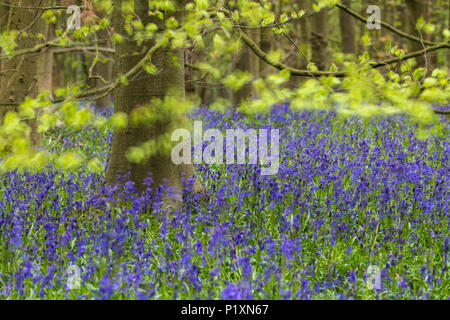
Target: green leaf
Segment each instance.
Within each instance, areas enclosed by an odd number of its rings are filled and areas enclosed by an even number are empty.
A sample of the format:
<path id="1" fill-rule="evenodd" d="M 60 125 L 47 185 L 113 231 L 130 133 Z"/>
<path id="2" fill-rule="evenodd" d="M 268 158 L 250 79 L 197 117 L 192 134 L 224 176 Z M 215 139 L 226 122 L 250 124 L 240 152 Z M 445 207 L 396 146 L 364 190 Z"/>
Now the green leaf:
<path id="1" fill-rule="evenodd" d="M 272 50 L 267 54 L 267 58 L 271 63 L 275 63 L 275 64 L 280 62 L 282 57 L 282 52 L 279 50 Z"/>
<path id="2" fill-rule="evenodd" d="M 307 69 L 315 72 L 319 70 L 317 66 L 312 62 L 311 62 L 307 65 Z"/>
<path id="3" fill-rule="evenodd" d="M 115 128 L 120 129 L 126 128 L 128 124 L 128 118 L 126 113 L 122 112 L 116 112 L 118 113 L 114 113 L 110 119 L 111 123 Z"/>
<path id="4" fill-rule="evenodd" d="M 425 75 L 425 71 L 424 68 L 419 68 L 415 70 L 413 74 L 413 78 L 416 80 L 418 80 Z"/>
<path id="5" fill-rule="evenodd" d="M 128 78 L 125 76 L 121 76 L 120 79 L 120 83 L 123 85 L 127 86 L 129 83 Z"/>
<path id="6" fill-rule="evenodd" d="M 100 28 L 102 29 L 106 29 L 110 24 L 109 20 L 105 18 L 103 18 L 99 23 Z"/>
<path id="7" fill-rule="evenodd" d="M 124 38 L 123 40 L 123 36 L 119 35 L 121 34 L 115 33 L 112 35 L 112 39 L 114 43 L 119 43 L 123 42 Z"/>
<path id="8" fill-rule="evenodd" d="M 429 88 L 437 85 L 438 81 L 436 78 L 431 77 L 427 77 L 425 80 L 424 78 L 423 85 L 425 88 Z"/>
<path id="9" fill-rule="evenodd" d="M 416 24 L 416 29 L 420 31 L 421 30 L 424 28 L 426 23 L 424 18 L 422 15 L 418 20 Z"/>
<path id="10" fill-rule="evenodd" d="M 362 36 L 361 40 L 364 46 L 366 46 L 366 47 L 371 45 L 371 39 L 368 33 L 365 33 L 363 37 Z"/>
<path id="11" fill-rule="evenodd" d="M 202 10 L 207 10 L 209 7 L 209 1 L 207 0 L 195 0 L 196 6 L 197 9 Z"/>
<path id="12" fill-rule="evenodd" d="M 127 152 L 125 156 L 126 156 L 127 160 L 134 163 L 141 163 L 146 157 L 145 152 L 142 148 L 136 147 L 131 147 Z"/>
<path id="13" fill-rule="evenodd" d="M 450 38 L 450 30 L 448 29 L 444 29 L 442 33 L 443 35 L 446 39 Z"/>
<path id="14" fill-rule="evenodd" d="M 436 29 L 435 25 L 433 24 L 427 23 L 424 28 L 425 33 L 430 34 L 434 33 Z"/>
<path id="15" fill-rule="evenodd" d="M 102 162 L 97 158 L 94 158 L 90 160 L 87 165 L 87 169 L 91 172 L 97 173 L 99 174 L 104 170 L 104 166 Z"/>
<path id="16" fill-rule="evenodd" d="M 282 24 L 283 23 L 289 20 L 289 18 L 287 14 L 283 13 L 280 17 L 279 20 Z"/>
<path id="17" fill-rule="evenodd" d="M 74 152 L 67 152 L 62 155 L 57 159 L 56 163 L 61 169 L 66 170 L 76 170 L 81 165 L 82 161 L 82 160 L 79 156 L 79 155 Z"/>
<path id="18" fill-rule="evenodd" d="M 145 71 L 150 74 L 153 75 L 155 75 L 158 71 L 157 67 L 153 64 L 146 64 L 144 67 Z"/>
<path id="19" fill-rule="evenodd" d="M 14 54 L 14 50 L 17 46 L 15 40 L 18 36 L 17 31 L 12 30 L 14 31 L 7 31 L 3 32 L 0 36 L 0 46 L 8 57 L 10 57 Z"/>

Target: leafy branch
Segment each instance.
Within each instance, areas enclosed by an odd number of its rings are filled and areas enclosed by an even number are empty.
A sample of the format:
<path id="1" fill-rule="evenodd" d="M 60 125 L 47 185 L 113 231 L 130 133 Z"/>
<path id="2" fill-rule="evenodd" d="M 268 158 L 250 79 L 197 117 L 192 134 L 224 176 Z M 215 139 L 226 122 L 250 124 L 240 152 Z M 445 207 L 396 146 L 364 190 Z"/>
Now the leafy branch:
<path id="1" fill-rule="evenodd" d="M 380 24 L 387 29 L 396 34 L 402 37 L 422 44 L 422 43 L 428 45 L 433 46 L 437 44 L 437 43 L 430 41 L 425 40 L 410 34 L 404 32 L 385 22 L 380 20 Z M 358 20 L 362 22 L 367 23 L 368 19 L 354 11 L 344 5 L 337 3 L 336 6 L 340 9 L 346 12 Z"/>
<path id="2" fill-rule="evenodd" d="M 243 42 L 260 58 L 265 62 L 270 65 L 280 70 L 285 70 L 289 71 L 292 75 L 297 76 L 308 76 L 306 77 L 327 76 L 344 77 L 351 75 L 347 72 L 343 71 L 332 72 L 334 71 L 315 71 L 298 69 L 290 67 L 280 62 L 271 61 L 266 53 L 249 37 L 246 34 L 242 29 L 238 27 L 239 36 L 241 37 Z M 406 55 L 390 59 L 380 62 L 372 62 L 371 65 L 372 68 L 377 68 L 413 58 L 421 55 L 425 53 L 434 51 L 445 48 L 449 49 L 450 47 L 449 41 L 448 42 L 440 43 Z"/>

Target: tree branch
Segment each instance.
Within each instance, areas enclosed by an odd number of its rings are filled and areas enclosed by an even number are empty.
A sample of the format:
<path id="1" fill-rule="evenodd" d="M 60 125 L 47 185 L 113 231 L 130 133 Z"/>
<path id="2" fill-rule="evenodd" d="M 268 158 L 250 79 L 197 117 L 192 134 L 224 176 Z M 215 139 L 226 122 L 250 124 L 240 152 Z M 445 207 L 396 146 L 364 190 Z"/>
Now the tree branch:
<path id="1" fill-rule="evenodd" d="M 297 76 L 305 76 L 310 77 L 323 76 L 327 76 L 344 77 L 349 75 L 348 72 L 342 71 L 335 72 L 329 71 L 315 71 L 296 69 L 279 62 L 270 61 L 266 53 L 249 37 L 246 34 L 240 27 L 237 27 L 238 32 L 243 41 L 257 56 L 270 65 L 280 70 L 288 70 L 292 75 Z M 372 68 L 377 68 L 388 65 L 398 62 L 406 60 L 423 54 L 429 52 L 435 51 L 444 48 L 450 48 L 450 42 L 436 44 L 430 47 L 427 47 L 421 50 L 413 52 L 402 57 L 398 57 L 390 59 L 380 62 L 371 62 L 370 64 Z M 231 14 L 226 8 L 221 10 L 227 14 Z"/>
<path id="2" fill-rule="evenodd" d="M 444 43 L 437 44 L 429 47 L 425 47 L 424 49 L 407 54 L 402 57 L 398 57 L 379 62 L 375 62 L 371 63 L 372 68 L 376 68 L 392 64 L 401 61 L 406 60 L 425 54 L 425 53 L 435 51 L 444 48 L 450 49 L 450 45 L 449 41 Z"/>
<path id="3" fill-rule="evenodd" d="M 44 6 L 46 7 L 38 6 L 34 6 L 36 7 L 30 6 L 26 7 L 18 5 L 15 5 L 3 2 L 0 2 L 0 5 L 16 9 L 21 9 L 28 10 L 32 9 L 45 10 L 66 10 L 69 8 L 66 6 Z M 78 6 L 81 8 L 87 8 L 87 6 Z"/>
<path id="4" fill-rule="evenodd" d="M 103 96 L 114 90 L 116 88 L 121 84 L 123 78 L 129 79 L 141 69 L 147 62 L 151 60 L 154 53 L 164 45 L 161 43 L 157 43 L 152 47 L 150 48 L 145 56 L 131 69 L 125 74 L 111 83 L 102 87 L 89 90 L 83 92 L 79 94 L 74 96 L 75 99 L 80 99 L 98 95 L 100 94 Z M 58 103 L 64 101 L 62 97 L 61 99 L 54 100 L 51 102 Z"/>
<path id="5" fill-rule="evenodd" d="M 54 47 L 61 48 L 61 51 L 66 51 L 64 50 L 70 51 L 69 47 L 70 48 L 76 48 L 75 51 L 84 46 L 91 46 L 94 43 L 97 44 L 107 42 L 107 40 L 100 40 L 96 42 L 91 42 L 83 44 L 79 43 L 73 43 L 72 46 L 64 46 L 60 45 L 57 41 L 54 40 L 35 45 L 34 47 L 17 50 L 11 56 L 5 55 L 0 55 L 0 61 L 11 59 L 20 56 L 35 53 L 41 52 L 42 50 L 50 47 Z M 113 52 L 112 49 L 108 49 L 99 49 L 100 51 Z"/>
<path id="6" fill-rule="evenodd" d="M 54 53 L 58 54 L 61 53 L 65 53 L 75 51 L 95 51 L 97 50 L 101 52 L 112 53 L 113 53 L 116 51 L 112 48 L 105 47 L 85 46 L 87 47 L 81 46 L 76 46 L 72 47 L 68 47 L 60 48 L 54 50 Z"/>
<path id="7" fill-rule="evenodd" d="M 434 113 L 444 115 L 450 115 L 450 110 L 439 110 L 433 109 Z"/>
<path id="8" fill-rule="evenodd" d="M 419 43 L 423 43 L 424 44 L 433 46 L 437 44 L 437 43 L 425 40 L 420 39 L 420 38 L 413 35 L 408 34 L 383 21 L 380 21 L 380 24 L 387 29 L 394 33 L 395 33 L 400 36 Z M 337 2 L 336 6 L 340 9 L 346 12 L 350 15 L 359 20 L 362 22 L 367 23 L 368 19 L 360 15 L 356 12 L 345 6 Z"/>
<path id="9" fill-rule="evenodd" d="M 295 69 L 284 64 L 279 62 L 270 61 L 266 53 L 260 49 L 258 45 L 249 37 L 243 32 L 241 28 L 238 28 L 239 35 L 244 43 L 260 58 L 268 64 L 280 70 L 288 70 L 292 75 L 297 76 L 305 76 L 309 77 L 324 76 L 328 76 L 343 77 L 348 75 L 347 73 L 342 71 L 338 72 L 326 71 L 316 71 Z"/>
<path id="10" fill-rule="evenodd" d="M 131 69 L 125 74 L 119 78 L 105 86 L 84 91 L 72 97 L 72 98 L 76 99 L 80 99 L 94 97 L 94 99 L 105 96 L 116 88 L 121 84 L 123 77 L 128 79 L 138 72 L 147 62 L 151 60 L 154 53 L 164 45 L 160 41 L 148 50 L 148 51 L 144 57 Z M 5 102 L 0 102 L 0 106 L 20 105 L 22 103 L 17 101 Z M 53 99 L 50 101 L 54 104 L 63 102 L 66 98 L 61 98 L 57 99 Z"/>

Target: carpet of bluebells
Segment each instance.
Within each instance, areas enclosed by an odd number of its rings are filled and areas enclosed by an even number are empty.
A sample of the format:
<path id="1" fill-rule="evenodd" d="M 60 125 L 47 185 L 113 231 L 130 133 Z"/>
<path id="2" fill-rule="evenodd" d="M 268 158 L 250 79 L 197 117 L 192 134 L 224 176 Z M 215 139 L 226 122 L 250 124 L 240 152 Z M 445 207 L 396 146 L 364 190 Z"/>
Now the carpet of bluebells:
<path id="1" fill-rule="evenodd" d="M 61 172 L 51 168 L 36 174 L 12 172 L 0 177 L 0 299 L 337 299 L 446 299 L 450 297 L 449 254 L 450 204 L 449 127 L 445 127 L 443 135 L 420 140 L 415 134 L 415 126 L 402 117 L 366 120 L 342 118 L 332 113 L 318 112 L 294 112 L 287 106 L 278 106 L 266 115 L 245 116 L 229 111 L 225 115 L 205 109 L 196 110 L 190 117 L 203 120 L 203 128 L 280 128 L 280 167 L 277 175 L 262 176 L 258 165 L 196 165 L 197 172 L 209 197 L 192 192 L 192 181 L 187 181 L 181 208 L 168 209 L 163 204 L 161 187 L 153 199 L 151 176 L 146 181 L 148 189 L 140 194 L 130 181 L 113 188 L 103 185 L 104 174 L 89 173 L 85 170 Z M 59 140 L 57 149 L 81 148 L 87 156 L 97 156 L 107 163 L 111 132 L 93 130 L 76 133 Z M 79 274 L 80 282 L 70 282 Z M 369 270 L 380 270 L 374 276 Z"/>

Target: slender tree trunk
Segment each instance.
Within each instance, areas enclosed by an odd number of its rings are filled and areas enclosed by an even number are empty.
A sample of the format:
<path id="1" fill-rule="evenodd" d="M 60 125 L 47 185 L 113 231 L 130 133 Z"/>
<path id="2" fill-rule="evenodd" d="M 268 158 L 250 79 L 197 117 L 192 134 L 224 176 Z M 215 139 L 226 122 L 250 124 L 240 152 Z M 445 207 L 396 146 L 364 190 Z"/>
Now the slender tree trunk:
<path id="1" fill-rule="evenodd" d="M 416 23 L 422 15 L 427 22 L 428 18 L 426 14 L 427 8 L 427 2 L 423 0 L 406 0 L 405 2 L 407 6 L 408 12 L 408 19 L 410 32 L 415 35 L 419 37 L 424 37 L 424 34 L 418 31 L 416 27 Z M 415 51 L 423 49 L 423 45 L 415 41 L 411 41 L 409 46 L 411 51 Z M 426 55 L 421 56 L 416 58 L 418 66 L 422 67 L 426 67 L 427 59 Z"/>
<path id="2" fill-rule="evenodd" d="M 448 1 L 447 4 L 447 29 L 449 29 L 450 31 L 450 1 Z M 450 62 L 448 58 L 443 60 L 445 61 L 445 66 L 448 67 L 450 66 Z M 450 119 L 450 116 L 447 116 L 447 119 Z"/>
<path id="3" fill-rule="evenodd" d="M 319 69 L 320 70 L 325 70 L 327 67 L 327 57 L 328 53 L 327 46 L 327 32 L 326 34 L 327 26 L 328 14 L 326 11 L 322 11 L 315 14 L 312 19 L 311 50 L 312 48 L 312 60 Z"/>
<path id="4" fill-rule="evenodd" d="M 237 69 L 246 72 L 248 72 L 251 77 L 255 79 L 259 76 L 259 58 L 253 53 L 249 47 L 243 44 L 236 66 Z M 253 91 L 252 82 L 246 84 L 240 89 L 233 93 L 233 105 L 239 104 L 243 100 L 253 96 Z M 260 28 L 250 28 L 245 30 L 246 33 L 259 47 L 260 43 Z"/>
<path id="5" fill-rule="evenodd" d="M 402 4 L 396 6 L 396 9 L 395 14 L 396 12 L 395 20 L 400 22 L 402 30 L 409 33 L 409 26 L 407 14 L 407 10 L 406 6 L 402 3 Z M 398 35 L 395 35 L 395 40 L 399 47 L 404 47 L 406 43 L 406 39 Z"/>
<path id="6" fill-rule="evenodd" d="M 342 49 L 344 53 L 350 54 L 354 54 L 356 51 L 355 38 L 354 23 L 354 19 L 349 14 L 342 10 L 339 10 L 339 19 L 341 34 L 341 39 Z M 341 3 L 351 9 L 351 0 L 343 0 Z"/>
<path id="7" fill-rule="evenodd" d="M 3 33 L 7 28 L 9 13 L 9 7 L 4 5 L 0 5 L 0 33 Z M 0 105 L 0 121 L 1 119 L 1 109 L 2 107 Z M 0 54 L 3 54 L 3 51 L 0 47 Z M 1 62 L 0 64 L 0 78 L 1 76 Z"/>
<path id="8" fill-rule="evenodd" d="M 396 16 L 396 8 L 395 4 L 391 3 L 390 1 L 386 1 L 385 8 L 386 13 L 387 11 L 386 19 L 389 24 L 393 26 L 395 26 Z M 392 36 L 394 41 L 395 41 L 396 37 L 395 33 L 394 35 L 387 30 L 385 30 L 385 35 L 390 36 Z"/>
<path id="9" fill-rule="evenodd" d="M 294 66 L 300 69 L 306 69 L 310 61 L 311 53 L 311 17 L 303 17 L 296 24 L 299 28 L 296 28 L 298 33 L 296 37 L 298 46 L 302 51 L 297 54 L 297 58 Z M 297 10 L 303 10 L 307 13 L 313 12 L 311 0 L 297 0 Z M 306 78 L 302 77 L 291 77 L 289 80 L 289 84 L 290 88 L 297 88 L 300 84 L 304 82 Z"/>
<path id="10" fill-rule="evenodd" d="M 399 23 L 398 27 L 403 31 L 409 33 L 409 25 L 407 15 L 407 9 L 404 3 L 395 3 L 393 4 L 394 10 L 394 12 L 391 25 L 395 25 L 396 22 Z M 394 45 L 396 45 L 400 48 L 404 48 L 407 44 L 406 39 L 396 34 L 394 34 Z M 395 63 L 395 69 L 396 73 L 401 71 L 400 69 L 401 63 L 397 63 L 396 65 Z"/>
<path id="11" fill-rule="evenodd" d="M 196 95 L 195 94 L 196 90 L 194 79 L 195 79 L 195 70 L 189 67 L 186 67 L 185 72 L 185 93 L 187 97 Z M 185 60 L 186 64 L 194 65 L 193 53 L 188 50 L 185 50 L 184 54 L 185 56 Z"/>
<path id="12" fill-rule="evenodd" d="M 311 32 L 309 20 L 307 17 L 303 17 L 302 19 L 294 21 L 293 24 L 295 32 L 292 37 L 295 42 L 296 47 L 290 44 L 291 50 L 295 50 L 295 54 L 291 58 L 287 60 L 288 64 L 296 68 L 301 69 L 306 69 L 309 62 L 310 34 Z M 312 12 L 312 5 L 310 0 L 296 0 L 297 6 L 296 11 L 301 9 L 307 12 Z M 305 80 L 300 77 L 290 77 L 288 83 L 288 87 L 292 89 L 298 88 L 300 84 Z"/>
<path id="13" fill-rule="evenodd" d="M 381 6 L 380 4 L 381 12 L 384 12 L 384 16 L 382 16 L 382 20 L 387 21 L 385 22 L 390 23 L 392 13 L 389 8 L 389 4 L 388 0 L 381 0 Z M 381 30 L 381 36 L 384 37 L 389 34 L 389 32 L 386 28 L 382 27 Z"/>
<path id="14" fill-rule="evenodd" d="M 40 55 L 37 62 L 37 78 L 39 91 L 44 90 L 48 90 L 46 91 L 52 92 L 52 88 L 53 80 L 52 82 L 53 72 L 53 63 L 54 57 L 53 48 L 48 48 L 44 53 Z M 42 26 L 42 32 L 44 36 L 47 41 L 52 39 L 53 35 L 54 25 L 44 24 Z M 54 4 L 54 1 L 47 1 L 52 5 Z"/>
<path id="15" fill-rule="evenodd" d="M 140 163 L 129 162 L 126 157 L 128 149 L 164 135 L 174 126 L 185 127 L 185 117 L 180 118 L 158 119 L 152 127 L 142 125 L 136 126 L 130 126 L 122 130 L 114 130 L 111 155 L 106 175 L 107 184 L 117 181 L 118 175 L 129 174 L 129 178 L 134 182 L 138 188 L 142 188 L 144 179 L 151 173 L 155 185 L 160 186 L 163 182 L 181 192 L 182 188 L 181 175 L 185 174 L 187 178 L 195 173 L 192 165 L 175 165 L 171 160 L 170 152 L 166 154 L 159 153 Z M 163 98 L 167 96 L 172 96 L 182 100 L 185 94 L 184 69 L 184 54 L 182 49 L 173 50 L 167 47 L 163 49 L 157 50 L 152 59 L 152 63 L 158 68 L 157 74 L 153 75 L 148 74 L 143 71 L 139 73 L 136 80 L 130 79 L 128 86 L 119 86 L 114 93 L 114 113 L 123 112 L 129 115 L 135 107 L 151 104 L 152 98 Z M 115 61 L 115 78 L 125 73 L 138 63 L 154 44 L 154 39 L 144 42 L 140 45 L 130 39 L 126 39 L 121 43 L 116 44 Z M 148 0 L 137 0 L 135 4 L 135 12 L 145 25 L 152 22 L 163 28 L 165 22 L 153 17 L 148 17 Z M 125 35 L 124 25 L 125 20 L 117 10 L 114 20 L 114 31 Z M 182 14 L 181 8 L 175 15 L 177 20 L 181 22 Z M 179 65 L 173 64 L 172 57 L 176 57 Z M 118 1 L 116 8 L 121 8 L 122 1 Z M 183 1 L 177 1 L 179 5 Z"/>
<path id="16" fill-rule="evenodd" d="M 272 50 L 273 34 L 273 30 L 270 28 L 265 27 L 267 28 L 261 28 L 260 38 L 260 48 L 266 53 L 270 52 Z M 271 66 L 264 62 L 260 61 L 259 66 L 259 75 L 264 76 L 272 70 L 274 70 Z"/>
<path id="17" fill-rule="evenodd" d="M 424 0 L 426 1 L 426 17 L 427 21 L 430 20 L 434 19 L 433 22 L 438 20 L 436 16 L 437 11 L 433 9 L 432 1 L 428 0 Z M 439 52 L 428 53 L 429 72 L 430 71 L 436 67 L 438 63 L 438 60 Z M 431 34 L 426 34 L 425 37 L 428 41 L 438 42 L 440 40 L 437 40 L 438 33 L 435 33 Z M 450 1 L 448 1 L 449 6 L 450 5 Z"/>
<path id="18" fill-rule="evenodd" d="M 113 63 L 108 58 L 108 61 L 102 61 L 105 59 L 101 58 L 97 63 L 94 68 L 93 74 L 101 77 L 103 79 L 95 78 L 95 87 L 101 87 L 105 85 L 104 80 L 108 82 L 113 79 Z M 103 42 L 98 46 L 112 47 L 108 31 L 104 29 L 100 29 L 97 33 L 97 39 Z M 111 105 L 111 95 L 109 94 L 100 98 L 95 101 L 95 106 L 100 109 Z M 103 12 L 95 11 L 95 13 L 100 19 L 104 17 Z M 92 5 L 92 10 L 96 10 L 95 9 Z"/>
<path id="19" fill-rule="evenodd" d="M 300 47 L 304 50 L 305 55 L 309 57 L 310 52 L 311 34 L 311 20 L 309 17 L 305 17 L 300 20 L 300 30 L 301 34 L 300 35 L 301 43 Z M 303 10 L 308 13 L 312 12 L 312 7 L 311 0 L 298 0 L 299 8 Z M 308 62 L 302 58 L 301 69 L 306 69 Z"/>

